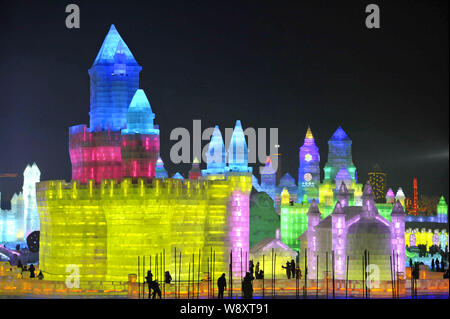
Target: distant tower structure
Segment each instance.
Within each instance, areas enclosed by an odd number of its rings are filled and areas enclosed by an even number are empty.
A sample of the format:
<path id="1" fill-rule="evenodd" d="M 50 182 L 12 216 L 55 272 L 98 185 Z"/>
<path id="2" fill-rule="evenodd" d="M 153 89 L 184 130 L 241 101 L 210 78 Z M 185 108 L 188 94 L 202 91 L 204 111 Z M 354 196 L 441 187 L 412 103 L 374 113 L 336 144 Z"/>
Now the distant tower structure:
<path id="1" fill-rule="evenodd" d="M 418 213 L 418 185 L 417 178 L 414 178 L 413 182 L 414 194 L 414 199 L 413 206 L 416 216 Z"/>
<path id="2" fill-rule="evenodd" d="M 444 223 L 448 223 L 448 206 L 445 200 L 444 196 L 441 196 L 440 200 L 437 206 L 437 210 L 438 222 Z"/>
<path id="3" fill-rule="evenodd" d="M 23 174 L 24 178 L 23 188 L 24 212 L 23 234 L 25 239 L 32 232 L 40 229 L 39 215 L 38 213 L 36 197 L 36 183 L 40 182 L 40 177 L 41 173 L 35 162 L 31 166 L 27 165 L 26 169 L 25 169 Z"/>
<path id="4" fill-rule="evenodd" d="M 155 168 L 160 149 L 159 131 L 158 126 L 154 125 L 154 121 L 155 115 L 152 111 L 151 107 L 146 95 L 142 89 L 138 89 L 134 95 L 129 107 L 126 118 L 127 120 L 126 129 L 121 129 L 122 139 L 121 153 L 122 161 L 122 176 L 136 178 L 155 178 Z"/>
<path id="5" fill-rule="evenodd" d="M 161 158 L 162 157 L 158 157 L 158 159 L 156 163 L 156 171 L 155 178 L 159 179 L 163 179 L 168 177 L 168 173 L 164 166 L 164 164 Z"/>
<path id="6" fill-rule="evenodd" d="M 395 200 L 401 201 L 400 202 L 402 205 L 402 207 L 406 207 L 405 204 L 405 200 L 406 198 L 404 193 L 401 187 L 399 187 L 397 192 L 395 196 Z"/>
<path id="7" fill-rule="evenodd" d="M 242 128 L 241 121 L 237 119 L 233 132 L 228 150 L 228 166 L 227 170 L 230 172 L 241 173 L 245 173 L 251 171 L 248 166 L 248 149 L 243 129 Z"/>
<path id="8" fill-rule="evenodd" d="M 339 126 L 331 138 L 328 142 L 329 148 L 328 156 L 328 160 L 324 168 L 324 182 L 329 182 L 334 183 L 337 174 L 343 165 L 347 169 L 352 179 L 356 184 L 357 178 L 356 168 L 352 161 L 352 141 L 341 127 Z M 336 186 L 340 188 L 340 184 Z"/>
<path id="9" fill-rule="evenodd" d="M 281 180 L 282 176 L 282 170 L 281 166 L 282 154 L 280 151 L 280 145 L 276 144 L 275 147 L 277 150 L 278 151 L 274 154 L 272 154 L 273 158 L 276 158 L 277 162 L 276 177 L 276 183 L 279 184 Z"/>
<path id="10" fill-rule="evenodd" d="M 265 166 L 260 172 L 261 178 L 261 186 L 262 190 L 268 194 L 272 199 L 273 201 L 277 200 L 275 199 L 276 193 L 276 171 L 273 169 L 271 161 L 270 156 L 268 156 L 267 159 Z"/>
<path id="11" fill-rule="evenodd" d="M 390 187 L 388 191 L 387 191 L 385 199 L 386 199 L 386 203 L 390 204 L 394 204 L 395 202 L 395 195 L 392 189 Z"/>
<path id="12" fill-rule="evenodd" d="M 408 213 L 414 215 L 418 215 L 418 187 L 417 178 L 414 177 L 413 182 L 413 198 L 412 202 L 409 206 Z"/>
<path id="13" fill-rule="evenodd" d="M 189 179 L 198 180 L 201 175 L 200 163 L 198 159 L 196 158 L 194 158 L 194 159 L 191 170 L 189 172 Z"/>
<path id="14" fill-rule="evenodd" d="M 306 193 L 309 202 L 314 198 L 318 203 L 319 199 L 320 168 L 320 158 L 319 149 L 316 145 L 310 127 L 308 127 L 304 142 L 299 151 L 299 162 L 298 185 L 298 200 L 301 201 Z"/>
<path id="15" fill-rule="evenodd" d="M 216 125 L 212 134 L 209 145 L 208 150 L 206 153 L 207 164 L 207 168 L 201 171 L 203 176 L 212 175 L 220 175 L 225 173 L 226 167 L 226 156 L 225 147 L 222 135 L 218 126 Z"/>
<path id="16" fill-rule="evenodd" d="M 378 203 L 382 203 L 384 202 L 386 198 L 386 194 L 387 175 L 382 171 L 380 166 L 376 163 L 373 168 L 368 174 L 369 181 L 371 185 L 375 195 L 375 201 Z"/>

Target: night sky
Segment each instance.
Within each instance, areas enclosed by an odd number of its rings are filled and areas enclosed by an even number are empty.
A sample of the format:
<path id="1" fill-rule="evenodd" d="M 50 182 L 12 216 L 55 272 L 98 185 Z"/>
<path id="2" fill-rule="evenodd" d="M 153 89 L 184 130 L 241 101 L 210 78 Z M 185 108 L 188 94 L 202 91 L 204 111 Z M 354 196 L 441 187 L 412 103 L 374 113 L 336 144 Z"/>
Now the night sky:
<path id="1" fill-rule="evenodd" d="M 68 148 L 68 126 L 89 122 L 89 79 L 87 71 L 92 64 L 110 26 L 114 24 L 142 68 L 139 86 L 145 90 L 161 130 L 161 155 L 170 174 L 180 171 L 185 177 L 190 165 L 177 166 L 169 162 L 169 149 L 175 142 L 169 140 L 170 130 L 180 126 L 192 130 L 192 119 L 201 119 L 203 129 L 218 124 L 223 131 L 240 119 L 244 127 L 278 128 L 282 155 L 282 170 L 298 178 L 298 152 L 309 124 L 321 151 L 321 169 L 327 160 L 327 141 L 340 124 L 353 141 L 353 161 L 357 168 L 360 182 L 366 182 L 368 170 L 377 162 L 388 175 L 388 187 L 402 186 L 407 196 L 412 196 L 412 177 L 418 177 L 420 194 L 449 196 L 449 100 L 448 1 L 321 1 L 315 0 L 290 2 L 188 1 L 0 1 L 0 173 L 22 173 L 27 163 L 36 162 L 42 171 L 41 180 L 72 178 Z M 23 178 L 9 179 L 1 178 L 2 207 L 8 208 L 11 195 L 21 188 Z M 379 4 L 381 11 L 381 30 L 365 28 L 365 6 L 371 3 Z M 65 5 L 77 3 L 81 11 L 81 29 L 65 28 Z"/>

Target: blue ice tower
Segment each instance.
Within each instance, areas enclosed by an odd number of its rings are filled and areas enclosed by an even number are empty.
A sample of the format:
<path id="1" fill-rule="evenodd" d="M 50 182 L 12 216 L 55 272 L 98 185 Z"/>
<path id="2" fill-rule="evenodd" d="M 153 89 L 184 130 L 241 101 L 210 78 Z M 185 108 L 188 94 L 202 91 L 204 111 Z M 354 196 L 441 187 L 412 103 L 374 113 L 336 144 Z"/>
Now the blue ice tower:
<path id="1" fill-rule="evenodd" d="M 168 178 L 168 173 L 164 166 L 164 164 L 160 156 L 159 155 L 157 162 L 156 161 L 155 174 L 155 178 L 159 179 L 163 179 Z"/>
<path id="2" fill-rule="evenodd" d="M 138 89 L 134 95 L 127 112 L 127 118 L 126 129 L 122 129 L 122 134 L 155 134 L 159 135 L 159 129 L 154 126 L 155 115 L 152 111 L 151 106 L 145 93 L 143 89 Z"/>
<path id="3" fill-rule="evenodd" d="M 233 132 L 228 150 L 228 172 L 250 172 L 253 170 L 248 167 L 248 149 L 243 129 L 240 120 L 237 120 Z"/>
<path id="4" fill-rule="evenodd" d="M 271 161 L 270 156 L 268 156 L 265 165 L 265 167 L 260 170 L 261 182 L 261 189 L 269 195 L 275 203 L 276 199 L 276 172 L 273 168 Z"/>
<path id="5" fill-rule="evenodd" d="M 136 61 L 128 47 L 119 34 L 114 25 L 111 25 L 110 29 L 104 40 L 102 45 L 92 66 L 89 70 L 90 82 L 90 131 L 95 132 L 110 130 L 117 131 L 126 128 L 127 116 L 128 107 L 136 91 L 139 87 L 139 74 L 142 68 Z"/>
<path id="6" fill-rule="evenodd" d="M 340 125 L 331 138 L 328 143 L 329 147 L 328 160 L 324 168 L 324 182 L 335 182 L 336 175 L 343 166 L 345 166 L 349 173 L 353 181 L 357 182 L 356 168 L 352 161 L 352 150 L 351 148 L 352 142 Z"/>
<path id="7" fill-rule="evenodd" d="M 220 131 L 218 126 L 216 125 L 213 132 L 209 145 L 208 151 L 206 153 L 207 168 L 201 172 L 203 176 L 207 175 L 211 175 L 224 174 L 226 167 L 226 155 L 224 142 Z"/>

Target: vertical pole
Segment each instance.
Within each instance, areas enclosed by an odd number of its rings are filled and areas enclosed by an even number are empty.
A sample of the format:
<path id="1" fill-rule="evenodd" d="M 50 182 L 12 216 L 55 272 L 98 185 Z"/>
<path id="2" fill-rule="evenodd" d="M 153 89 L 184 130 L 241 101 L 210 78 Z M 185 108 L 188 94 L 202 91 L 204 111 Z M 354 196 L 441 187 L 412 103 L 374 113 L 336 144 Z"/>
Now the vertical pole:
<path id="1" fill-rule="evenodd" d="M 198 277 L 197 286 L 197 299 L 199 299 L 199 294 L 200 288 L 199 290 L 200 286 L 199 287 L 200 283 L 200 279 L 201 263 L 201 251 L 199 248 L 198 263 L 198 270 L 197 279 Z"/>
<path id="2" fill-rule="evenodd" d="M 232 298 L 233 281 L 232 275 L 233 277 L 232 261 L 233 260 L 232 251 L 230 251 L 230 278 L 229 276 L 230 280 L 230 290 L 229 295 L 231 300 Z"/>
<path id="3" fill-rule="evenodd" d="M 138 287 L 138 298 L 139 300 L 141 296 L 140 287 L 140 256 L 138 256 L 138 281 L 137 279 Z"/>
<path id="4" fill-rule="evenodd" d="M 209 300 L 210 294 L 210 290 L 209 292 L 210 287 L 209 283 L 210 279 L 209 281 L 210 274 L 209 272 L 210 264 L 209 266 L 210 260 L 209 262 L 209 257 L 207 257 L 207 279 L 208 277 L 207 282 L 207 297 Z"/>
<path id="5" fill-rule="evenodd" d="M 332 250 L 332 279 L 333 295 L 333 299 L 335 299 L 335 259 L 334 250 Z"/>
<path id="6" fill-rule="evenodd" d="M 276 252 L 274 255 L 274 269 L 273 278 L 274 294 L 274 299 L 276 296 L 276 290 L 275 292 L 276 284 Z"/>
<path id="7" fill-rule="evenodd" d="M 362 259 L 362 286 L 361 286 L 362 288 L 363 298 L 365 298 L 365 280 L 364 269 L 365 271 L 364 266 L 364 254 L 363 252 Z"/>
<path id="8" fill-rule="evenodd" d="M 145 298 L 145 254 L 143 257 L 143 265 L 142 269 L 143 275 L 143 298 Z"/>
<path id="9" fill-rule="evenodd" d="M 318 298 L 319 284 L 319 255 L 317 255 L 316 258 L 317 258 L 316 261 L 316 286 L 317 284 L 316 291 L 316 298 Z"/>
<path id="10" fill-rule="evenodd" d="M 177 257 L 176 247 L 174 247 L 175 251 L 174 256 L 174 287 L 174 294 L 176 300 L 177 298 L 177 259 L 176 261 Z"/>
<path id="11" fill-rule="evenodd" d="M 370 300 L 371 291 L 371 287 L 372 283 L 369 279 L 368 288 L 368 297 Z M 367 266 L 371 265 L 370 264 L 370 251 L 368 251 L 367 254 Z"/>
<path id="12" fill-rule="evenodd" d="M 326 299 L 328 299 L 328 251 L 326 251 L 326 278 L 325 277 L 326 283 Z"/>
<path id="13" fill-rule="evenodd" d="M 392 294 L 392 298 L 395 299 L 394 281 L 393 278 L 393 267 L 392 256 L 390 256 L 390 264 L 391 280 L 391 284 Z"/>
<path id="14" fill-rule="evenodd" d="M 347 256 L 346 263 L 346 300 L 348 297 L 348 277 L 349 261 L 349 256 Z"/>
<path id="15" fill-rule="evenodd" d="M 305 247 L 305 269 L 304 290 L 304 298 L 308 297 L 307 296 L 307 279 L 308 275 L 307 258 L 307 250 Z"/>
<path id="16" fill-rule="evenodd" d="M 396 271 L 397 283 L 397 299 L 399 299 L 400 292 L 399 285 L 399 275 L 398 277 L 399 273 L 399 256 L 397 252 L 397 261 L 396 263 L 397 267 Z"/>
<path id="17" fill-rule="evenodd" d="M 166 270 L 165 265 L 165 247 L 163 250 L 163 257 L 162 255 L 163 261 L 162 263 L 163 267 L 163 271 L 165 275 L 165 268 Z M 165 279 L 164 281 L 163 290 L 164 298 L 165 300 Z"/>
<path id="18" fill-rule="evenodd" d="M 262 296 L 264 300 L 265 297 L 265 287 L 264 283 L 265 285 L 264 279 L 265 281 L 265 256 L 263 253 L 263 276 L 262 281 L 263 279 L 262 284 Z"/>
<path id="19" fill-rule="evenodd" d="M 191 263 L 189 260 L 188 276 L 187 292 L 187 299 L 191 299 L 189 298 L 190 296 L 190 290 L 189 292 L 190 284 L 190 279 L 191 267 Z"/>
<path id="20" fill-rule="evenodd" d="M 181 261 L 181 250 L 179 253 L 179 265 L 178 282 L 178 298 L 180 298 L 181 292 L 181 264 L 182 266 Z"/>
<path id="21" fill-rule="evenodd" d="M 214 277 L 215 271 L 215 249 L 213 252 L 213 263 L 212 280 L 212 297 L 214 300 L 215 292 L 214 294 L 215 282 L 215 275 Z"/>
<path id="22" fill-rule="evenodd" d="M 193 264 L 192 268 L 193 272 L 192 277 L 192 295 L 194 300 L 195 298 L 195 256 L 193 252 L 192 257 L 192 266 Z"/>
<path id="23" fill-rule="evenodd" d="M 242 281 L 243 270 L 243 266 L 242 263 L 243 261 L 242 248 L 240 248 L 240 276 Z"/>

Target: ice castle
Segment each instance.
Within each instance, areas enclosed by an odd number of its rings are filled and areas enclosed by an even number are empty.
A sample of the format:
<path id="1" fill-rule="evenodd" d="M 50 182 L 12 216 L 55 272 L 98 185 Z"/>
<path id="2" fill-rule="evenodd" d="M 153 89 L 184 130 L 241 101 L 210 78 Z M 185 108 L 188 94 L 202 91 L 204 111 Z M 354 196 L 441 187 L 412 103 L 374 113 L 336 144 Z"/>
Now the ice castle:
<path id="1" fill-rule="evenodd" d="M 216 278 L 227 270 L 231 261 L 234 276 L 241 276 L 243 256 L 247 256 L 249 249 L 249 198 L 252 186 L 252 174 L 248 164 L 248 150 L 240 121 L 236 122 L 229 149 L 225 150 L 223 138 L 218 125 L 214 129 L 207 153 L 207 168 L 201 171 L 198 161 L 194 161 L 189 178 L 185 179 L 179 174 L 170 177 L 160 156 L 160 133 L 147 95 L 139 86 L 139 73 L 142 69 L 114 26 L 112 25 L 89 72 L 90 80 L 90 125 L 77 125 L 69 128 L 69 149 L 72 166 L 72 181 L 68 183 L 62 180 L 44 181 L 37 185 L 37 198 L 41 223 L 40 250 L 39 254 L 40 266 L 49 280 L 64 280 L 66 276 L 66 265 L 71 264 L 79 265 L 80 281 L 128 281 L 128 274 L 137 274 L 138 256 L 154 256 L 164 254 L 164 268 L 174 274 L 175 261 L 180 264 L 179 256 L 175 255 L 175 248 L 183 253 L 181 272 L 181 280 L 187 280 L 189 257 L 195 253 L 195 258 L 200 258 L 201 271 L 206 274 L 210 253 L 214 252 Z"/>
<path id="2" fill-rule="evenodd" d="M 22 190 L 19 194 L 14 194 L 11 200 L 11 210 L 0 210 L 0 243 L 12 243 L 25 241 L 28 235 L 32 232 L 40 229 L 39 217 L 36 198 L 36 185 L 40 180 L 41 173 L 35 162 L 31 165 L 27 165 L 23 173 L 24 180 Z M 1 192 L 0 194 L 0 203 L 1 201 Z"/>

